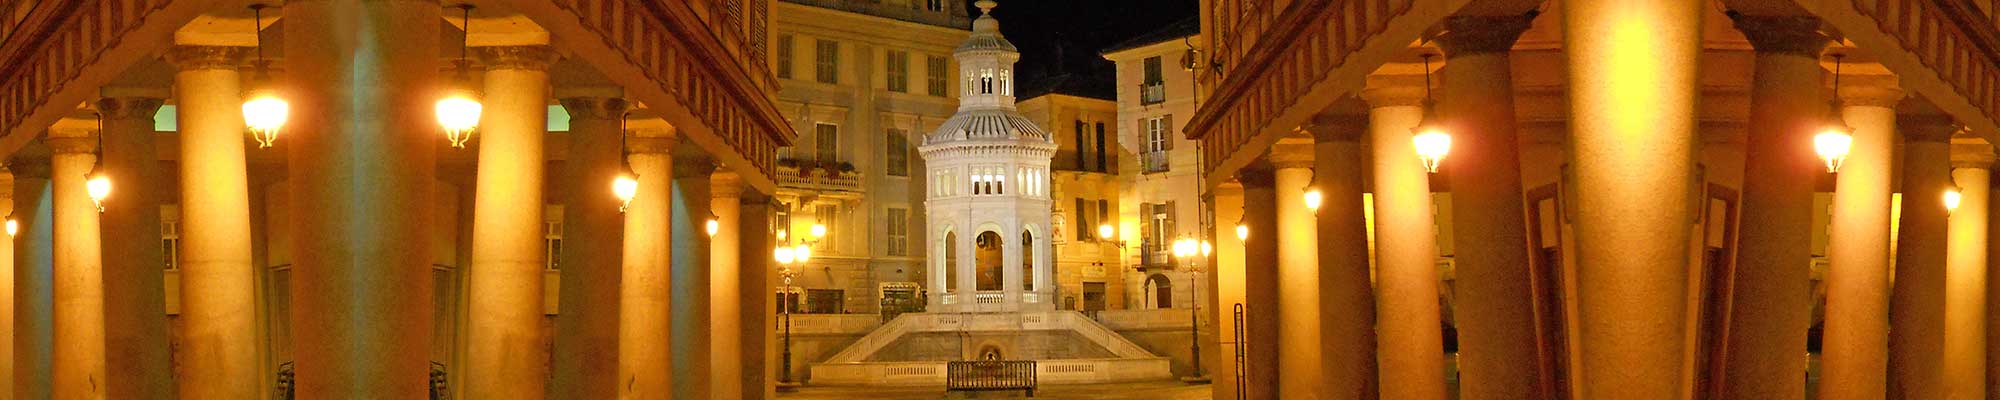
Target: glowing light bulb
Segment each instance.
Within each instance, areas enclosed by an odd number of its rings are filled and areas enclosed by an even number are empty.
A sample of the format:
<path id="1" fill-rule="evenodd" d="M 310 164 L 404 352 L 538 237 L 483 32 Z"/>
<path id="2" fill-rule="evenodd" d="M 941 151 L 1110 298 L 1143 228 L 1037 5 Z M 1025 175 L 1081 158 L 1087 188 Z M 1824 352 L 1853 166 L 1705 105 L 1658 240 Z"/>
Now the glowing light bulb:
<path id="1" fill-rule="evenodd" d="M 1115 228 L 1108 224 L 1100 224 L 1097 228 L 1098 237 L 1103 240 L 1108 240 L 1112 239 L 1115 233 Z"/>
<path id="2" fill-rule="evenodd" d="M 1852 143 L 1852 130 L 1843 124 L 1835 124 L 1815 136 L 1813 140 L 1815 150 L 1825 162 L 1830 173 L 1834 173 L 1838 171 L 1844 160 L 1850 154 Z"/>
<path id="3" fill-rule="evenodd" d="M 1323 195 L 1318 189 L 1308 189 L 1303 195 L 1304 206 L 1311 211 L 1315 211 L 1323 204 Z"/>
<path id="4" fill-rule="evenodd" d="M 96 174 L 86 181 L 87 193 L 100 212 L 104 211 L 103 201 L 110 193 L 112 188 L 110 179 L 102 174 Z"/>
<path id="5" fill-rule="evenodd" d="M 793 253 L 795 258 L 798 263 L 807 263 L 812 256 L 812 251 L 810 247 L 804 244 L 794 245 Z"/>
<path id="6" fill-rule="evenodd" d="M 1943 201 L 1948 213 L 1956 210 L 1959 206 L 1962 200 L 1962 193 L 1956 188 L 1949 188 L 1943 194 Z"/>
<path id="7" fill-rule="evenodd" d="M 464 148 L 466 143 L 471 139 L 473 131 L 476 129 L 484 107 L 475 94 L 467 90 L 457 90 L 437 102 L 435 106 L 436 115 L 451 146 L 455 148 Z"/>
<path id="8" fill-rule="evenodd" d="M 1235 226 L 1235 232 L 1236 236 L 1240 241 L 1247 240 L 1250 232 L 1249 228 L 1246 224 L 1240 223 Z"/>
<path id="9" fill-rule="evenodd" d="M 242 105 L 242 110 L 246 127 L 257 142 L 260 148 L 269 148 L 273 146 L 280 130 L 288 120 L 289 110 L 289 103 L 271 90 L 255 90 Z"/>
<path id="10" fill-rule="evenodd" d="M 1451 150 L 1452 138 L 1440 125 L 1427 122 L 1414 130 L 1412 141 L 1415 151 L 1422 161 L 1427 172 L 1434 173 L 1438 172 L 1441 163 Z"/>
<path id="11" fill-rule="evenodd" d="M 620 176 L 614 180 L 612 187 L 614 193 L 621 202 L 620 213 L 624 212 L 629 206 L 632 199 L 636 196 L 636 192 L 638 188 L 638 182 L 629 176 Z"/>
<path id="12" fill-rule="evenodd" d="M 1212 243 L 1206 240 L 1200 241 L 1200 255 L 1204 257 L 1210 256 L 1213 252 L 1213 247 Z"/>
<path id="13" fill-rule="evenodd" d="M 815 223 L 811 226 L 810 230 L 811 236 L 815 239 L 823 238 L 827 233 L 827 227 L 822 224 Z"/>
<path id="14" fill-rule="evenodd" d="M 793 252 L 792 247 L 786 246 L 778 246 L 774 251 L 774 259 L 781 264 L 790 264 L 796 262 L 796 256 Z"/>
<path id="15" fill-rule="evenodd" d="M 711 237 L 715 235 L 719 232 L 720 228 L 720 224 L 718 220 L 714 218 L 711 218 L 706 221 L 705 226 L 706 233 Z"/>
<path id="16" fill-rule="evenodd" d="M 19 232 L 19 224 L 17 220 L 11 219 L 5 220 L 5 230 L 7 234 L 11 237 L 16 236 Z"/>

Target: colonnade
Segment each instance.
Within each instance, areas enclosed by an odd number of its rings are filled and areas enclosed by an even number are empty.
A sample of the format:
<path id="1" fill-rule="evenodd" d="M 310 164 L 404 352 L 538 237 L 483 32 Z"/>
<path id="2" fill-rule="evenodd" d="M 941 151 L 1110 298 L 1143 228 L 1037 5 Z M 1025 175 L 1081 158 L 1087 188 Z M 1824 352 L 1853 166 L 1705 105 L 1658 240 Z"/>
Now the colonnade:
<path id="1" fill-rule="evenodd" d="M 483 113 L 476 139 L 476 185 L 472 190 L 463 375 L 452 379 L 466 398 L 770 398 L 774 363 L 754 356 L 772 348 L 769 199 L 709 158 L 690 154 L 674 128 L 658 120 L 644 129 L 626 129 L 630 102 L 617 87 L 552 90 L 549 69 L 558 56 L 545 42 L 478 47 Z M 163 53 L 174 69 L 171 92 L 106 87 L 92 118 L 68 118 L 48 130 L 45 178 L 52 191 L 51 221 L 18 216 L 24 232 L 51 228 L 52 277 L 46 287 L 12 285 L 16 274 L 5 274 L 3 296 L 15 299 L 46 290 L 54 301 L 45 315 L 30 303 L 0 308 L 10 339 L 0 349 L 12 397 L 70 399 L 257 399 L 272 384 L 259 315 L 264 301 L 253 253 L 252 201 L 241 86 L 248 47 L 181 42 Z M 264 224 L 290 237 L 290 318 L 295 394 L 303 398 L 423 398 L 430 389 L 431 353 L 433 337 L 432 237 L 433 203 L 441 139 L 430 105 L 437 98 L 440 10 L 436 3 L 293 1 L 286 5 L 281 89 L 293 110 L 276 146 L 289 191 L 290 219 Z M 551 355 L 545 311 L 545 201 L 564 204 L 561 290 Z M 161 204 L 179 204 L 179 327 L 169 329 L 162 273 Z M 548 107 L 553 98 L 572 116 L 566 156 L 549 178 Z M 163 170 L 152 115 L 170 100 L 176 107 L 178 149 Z M 640 183 L 629 205 L 614 196 L 610 182 L 628 173 Z M 1 208 L 11 208 L 15 187 L 12 172 L 0 173 Z M 113 193 L 96 202 L 86 181 L 101 176 L 114 183 Z M 15 348 L 51 348 L 47 361 L 16 355 Z M 12 240 L 0 247 L 0 262 L 13 265 Z M 50 331 L 46 345 L 33 342 L 32 331 Z M 169 349 L 170 329 L 179 329 L 179 347 Z M 685 288 L 669 284 L 682 278 L 699 284 Z"/>
<path id="2" fill-rule="evenodd" d="M 1807 330 L 1813 325 L 1814 193 L 1832 191 L 1826 249 L 1824 338 L 1815 390 L 1821 399 L 1985 398 L 1995 350 L 1988 245 L 1992 150 L 1982 144 L 1949 144 L 1956 127 L 1948 120 L 1897 114 L 1907 96 L 1894 77 L 1879 70 L 1843 73 L 1837 93 L 1829 90 L 1831 62 L 1820 59 L 1833 41 L 1815 17 L 1728 14 L 1755 54 L 1739 196 L 1714 191 L 1703 158 L 1699 118 L 1705 5 L 1671 1 L 1567 1 L 1561 15 L 1568 110 L 1557 209 L 1536 211 L 1526 201 L 1510 51 L 1535 17 L 1447 17 L 1435 42 L 1446 60 L 1438 103 L 1429 102 L 1422 73 L 1409 64 L 1384 65 L 1355 94 L 1367 107 L 1365 116 L 1327 111 L 1283 138 L 1237 176 L 1210 192 L 1218 241 L 1213 309 L 1215 358 L 1244 346 L 1246 366 L 1227 358 L 1218 370 L 1249 372 L 1217 380 L 1216 398 L 1358 398 L 1445 399 L 1448 383 L 1440 326 L 1456 328 L 1456 386 L 1464 399 L 1550 398 L 1557 391 L 1591 399 L 1720 398 L 1803 399 L 1808 392 Z M 1427 174 L 1410 142 L 1428 107 L 1434 107 L 1455 140 L 1440 172 Z M 1851 128 L 1852 144 L 1836 174 L 1813 148 L 1814 136 L 1835 122 Z M 1715 225 L 1734 227 L 1718 270 L 1696 241 Z M 1455 247 L 1453 288 L 1440 288 L 1437 237 L 1450 233 Z M 1560 259 L 1548 260 L 1530 231 L 1563 235 Z M 1449 180 L 1449 210 L 1433 210 L 1433 179 Z M 1372 214 L 1372 253 L 1365 246 L 1364 191 Z M 1712 215 L 1711 201 L 1732 201 L 1736 215 Z M 1455 291 L 1452 312 L 1439 309 L 1439 290 Z M 1317 210 L 1307 209 L 1296 200 L 1311 194 L 1325 199 Z M 1436 214 L 1453 217 L 1448 232 L 1437 232 Z M 1941 200 L 1949 190 L 1963 198 L 1952 210 Z M 1242 328 L 1230 313 L 1243 304 Z"/>

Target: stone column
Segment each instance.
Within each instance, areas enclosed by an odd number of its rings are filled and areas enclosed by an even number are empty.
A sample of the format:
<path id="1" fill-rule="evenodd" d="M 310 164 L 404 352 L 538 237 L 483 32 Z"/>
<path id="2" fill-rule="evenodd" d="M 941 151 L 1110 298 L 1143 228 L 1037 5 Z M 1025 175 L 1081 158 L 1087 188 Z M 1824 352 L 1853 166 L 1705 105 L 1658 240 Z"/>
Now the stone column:
<path id="1" fill-rule="evenodd" d="M 15 239 L 15 317 L 12 321 L 16 334 L 13 338 L 15 352 L 13 396 L 17 399 L 45 399 L 51 396 L 53 329 L 53 231 L 53 204 L 49 178 L 50 168 L 45 159 L 17 159 L 7 168 L 15 174 L 14 192 L 21 194 L 15 198 L 15 212 L 11 217 L 19 221 L 21 229 Z"/>
<path id="2" fill-rule="evenodd" d="M 14 250 L 17 237 L 27 232 L 23 231 L 5 235 L 5 240 L 0 240 L 0 397 L 15 396 L 18 381 L 15 375 L 16 339 L 26 330 L 14 322 L 17 314 L 16 284 Z M 4 166 L 0 166 L 0 223 L 17 220 L 14 214 L 15 206 L 14 198 L 15 182 L 12 171 Z"/>
<path id="3" fill-rule="evenodd" d="M 1454 324 L 1458 331 L 1461 397 L 1468 400 L 1541 398 L 1542 349 L 1535 313 L 1535 300 L 1515 120 L 1510 52 L 1518 36 L 1532 25 L 1533 16 L 1451 17 L 1444 22 L 1447 33 L 1438 40 L 1450 66 L 1441 70 L 1446 88 L 1440 112 L 1453 134 L 1453 149 L 1442 170 L 1452 178 L 1453 237 L 1456 245 L 1455 296 L 1469 300 L 1457 303 Z"/>
<path id="4" fill-rule="evenodd" d="M 95 166 L 97 145 L 92 121 L 65 120 L 49 130 L 45 142 L 54 154 L 51 159 L 51 182 L 54 202 L 53 279 L 53 311 L 52 399 L 60 400 L 106 399 L 106 333 L 99 218 L 101 214 L 86 193 L 85 180 Z"/>
<path id="5" fill-rule="evenodd" d="M 571 399 L 616 399 L 617 381 L 619 293 L 624 219 L 610 185 L 621 171 L 621 119 L 627 107 L 626 100 L 609 97 L 565 97 L 560 101 L 572 119 L 569 145 L 560 182 L 568 187 L 564 192 L 564 243 L 560 275 L 559 310 L 556 320 L 551 381 L 548 398 Z"/>
<path id="6" fill-rule="evenodd" d="M 432 229 L 433 221 L 436 150 L 442 136 L 432 108 L 440 93 L 438 61 L 441 11 L 436 1 L 303 1 L 286 2 L 284 32 L 286 91 L 293 111 L 284 129 L 291 208 L 291 220 L 273 224 L 292 229 L 291 315 L 298 398 L 424 398 L 426 392 L 433 321 Z"/>
<path id="7" fill-rule="evenodd" d="M 245 124 L 241 111 L 241 78 L 237 68 L 244 52 L 240 47 L 206 46 L 175 46 L 168 58 L 179 69 L 174 77 L 178 127 L 180 226 L 180 330 L 183 354 L 202 354 L 207 356 L 180 358 L 176 386 L 180 398 L 243 399 L 261 395 L 265 378 L 259 353 L 257 316 L 258 285 L 252 260 L 251 210 L 245 147 Z"/>
<path id="8" fill-rule="evenodd" d="M 1279 386 L 1281 346 L 1280 321 L 1284 308 L 1278 299 L 1280 290 L 1279 275 L 1280 232 L 1277 207 L 1255 206 L 1276 204 L 1280 201 L 1273 185 L 1273 178 L 1270 171 L 1240 171 L 1237 177 L 1243 192 L 1243 221 L 1250 228 L 1249 239 L 1244 242 L 1243 299 L 1245 306 L 1245 337 L 1239 338 L 1239 345 L 1246 347 L 1247 382 L 1239 382 L 1244 386 L 1247 399 L 1263 400 L 1284 398 Z"/>
<path id="9" fill-rule="evenodd" d="M 1714 383 L 1724 398 L 1802 399 L 1805 391 L 1805 333 L 1810 324 L 1810 294 L 1810 269 L 1815 183 L 1826 168 L 1810 144 L 1825 122 L 1826 103 L 1820 92 L 1821 70 L 1816 57 L 1829 40 L 1817 31 L 1819 20 L 1808 17 L 1768 17 L 1736 15 L 1734 25 L 1750 39 L 1756 51 L 1742 191 L 1737 262 L 1730 288 L 1718 288 L 1716 292 L 1731 294 L 1722 354 L 1723 371 Z"/>
<path id="10" fill-rule="evenodd" d="M 744 285 L 744 265 L 740 238 L 745 232 L 740 216 L 743 187 L 742 179 L 732 171 L 718 171 L 710 176 L 710 209 L 720 229 L 709 240 L 709 311 L 711 318 L 707 336 L 709 337 L 710 398 L 737 399 L 745 398 L 746 387 L 741 383 L 747 374 L 743 367 L 754 363 L 747 360 L 757 354 L 745 352 L 744 339 L 739 333 L 745 325 L 740 315 L 750 311 L 764 312 L 768 310 L 746 308 L 742 301 L 746 293 L 753 292 L 757 285 Z M 763 230 L 753 230 L 752 234 L 761 234 Z"/>
<path id="11" fill-rule="evenodd" d="M 1244 194 L 1240 183 L 1226 182 L 1209 192 L 1214 221 L 1214 240 L 1213 265 L 1202 284 L 1213 289 L 1214 295 L 1207 297 L 1205 315 L 1211 323 L 1206 325 L 1204 335 L 1214 340 L 1203 342 L 1203 360 L 1208 363 L 1209 374 L 1212 378 L 1212 398 L 1219 400 L 1238 400 L 1235 395 L 1238 387 L 1243 384 L 1236 379 L 1237 364 L 1234 355 L 1242 340 L 1236 333 L 1235 305 L 1245 304 L 1245 239 L 1238 239 L 1236 225 L 1246 222 L 1243 208 Z"/>
<path id="12" fill-rule="evenodd" d="M 635 135 L 627 139 L 627 159 L 638 183 L 637 192 L 624 213 L 623 260 L 619 289 L 617 388 L 617 398 L 627 400 L 672 399 L 673 382 L 670 341 L 671 296 L 670 249 L 671 236 L 669 210 L 672 199 L 672 168 L 669 139 L 662 137 L 641 137 Z"/>
<path id="13" fill-rule="evenodd" d="M 1320 116 L 1303 128 L 1314 136 L 1313 168 L 1316 172 L 1311 186 L 1322 192 L 1323 203 L 1316 212 L 1318 287 L 1319 337 L 1320 399 L 1361 399 L 1370 397 L 1377 375 L 1375 360 L 1375 303 L 1369 263 L 1368 237 L 1362 201 L 1364 164 L 1368 161 L 1359 142 L 1367 128 L 1365 118 L 1358 116 Z M 1234 240 L 1233 226 L 1229 232 L 1217 232 Z M 1218 227 L 1227 221 L 1217 218 Z"/>
<path id="14" fill-rule="evenodd" d="M 1574 330 L 1578 335 L 1581 365 L 1571 366 L 1581 381 L 1576 398 L 1610 400 L 1675 398 L 1684 392 L 1692 213 L 1696 204 L 1695 170 L 1697 75 L 1701 53 L 1701 22 L 1707 3 L 1678 0 L 1564 0 L 1563 7 L 1564 47 L 1568 68 L 1570 172 L 1576 198 L 1564 207 L 1571 212 L 1574 233 L 1578 316 Z"/>
<path id="15" fill-rule="evenodd" d="M 160 399 L 173 397 L 174 390 L 162 269 L 165 265 L 163 248 L 154 244 L 161 240 L 161 184 L 168 176 L 158 173 L 161 166 L 154 146 L 153 115 L 163 103 L 167 92 L 150 93 L 140 90 L 105 88 L 106 96 L 94 103 L 103 125 L 103 170 L 113 183 L 117 201 L 107 201 L 100 216 L 103 242 L 115 244 L 103 248 L 104 291 L 115 295 L 105 297 L 106 329 L 106 364 L 119 366 L 122 372 L 106 377 L 105 385 L 107 398 L 134 399 Z"/>
<path id="16" fill-rule="evenodd" d="M 705 223 L 710 217 L 711 196 L 708 187 L 715 163 L 712 159 L 688 157 L 675 161 L 669 170 L 674 172 L 671 182 L 666 231 L 672 233 L 670 245 L 671 285 L 669 344 L 672 354 L 670 370 L 672 374 L 672 399 L 698 399 L 719 398 L 710 394 L 710 350 L 712 318 L 710 312 L 711 284 L 709 254 L 710 237 L 706 234 Z"/>
<path id="17" fill-rule="evenodd" d="M 743 350 L 737 355 L 742 360 L 741 391 L 745 400 L 768 400 L 776 398 L 776 372 L 777 362 L 774 294 L 778 279 L 774 264 L 775 234 L 770 216 L 773 208 L 766 196 L 753 190 L 743 192 L 738 216 L 740 220 L 737 224 L 723 225 L 724 229 L 737 229 L 742 233 L 737 235 L 742 288 L 738 296 L 740 306 L 733 313 L 741 324 L 738 336 Z"/>
<path id="18" fill-rule="evenodd" d="M 1277 243 L 1277 306 L 1279 325 L 1277 347 L 1281 349 L 1278 362 L 1278 390 L 1285 395 L 1312 398 L 1325 397 L 1327 383 L 1321 379 L 1323 355 L 1310 351 L 1283 351 L 1287 349 L 1316 348 L 1322 343 L 1319 300 L 1320 272 L 1317 232 L 1313 211 L 1306 208 L 1304 196 L 1313 180 L 1313 148 L 1309 138 L 1286 138 L 1270 150 L 1268 158 L 1275 169 L 1275 197 Z"/>
<path id="19" fill-rule="evenodd" d="M 1888 400 L 1915 400 L 1944 398 L 1943 373 L 1944 341 L 1939 332 L 1945 332 L 1946 264 L 1949 214 L 1942 200 L 1943 193 L 1955 187 L 1950 174 L 1948 138 L 1956 128 L 1947 121 L 1906 121 L 1898 121 L 1905 140 L 1901 174 L 1902 196 L 1890 313 Z"/>
<path id="20" fill-rule="evenodd" d="M 1393 316 L 1377 320 L 1377 355 L 1380 365 L 1380 395 L 1387 399 L 1440 400 L 1446 397 L 1444 377 L 1441 319 L 1437 267 L 1438 254 L 1432 201 L 1427 172 L 1413 149 L 1411 129 L 1422 119 L 1424 93 L 1421 78 L 1411 76 L 1374 77 L 1361 95 L 1369 104 L 1369 138 L 1373 175 L 1373 202 L 1376 254 L 1377 315 Z"/>
<path id="21" fill-rule="evenodd" d="M 1962 195 L 1961 205 L 1949 216 L 1945 277 L 1945 325 L 1939 333 L 1943 336 L 1943 399 L 1977 399 L 1986 397 L 1986 384 L 1988 340 L 1988 289 L 1987 251 L 1991 169 L 1994 161 L 1994 156 L 1981 145 L 1979 151 L 1954 154 L 1951 176 Z"/>
<path id="22" fill-rule="evenodd" d="M 544 197 L 545 138 L 549 92 L 548 67 L 554 56 L 547 46 L 482 47 L 481 54 L 486 60 L 482 117 L 477 146 L 478 156 L 471 240 L 471 264 L 468 276 L 468 326 L 466 337 L 465 397 L 488 399 L 537 399 L 545 394 L 548 353 L 543 348 L 542 329 L 545 256 L 543 207 L 537 206 Z"/>
<path id="23" fill-rule="evenodd" d="M 1862 85 L 1849 85 L 1841 89 L 1842 113 L 1846 123 L 1854 129 L 1852 149 L 1837 176 L 1831 209 L 1832 217 L 1829 228 L 1827 288 L 1822 358 L 1821 397 L 1828 400 L 1881 397 L 1886 391 L 1889 282 L 1889 231 L 1891 154 L 1895 131 L 1894 103 L 1902 97 L 1891 76 L 1868 79 L 1847 78 Z"/>

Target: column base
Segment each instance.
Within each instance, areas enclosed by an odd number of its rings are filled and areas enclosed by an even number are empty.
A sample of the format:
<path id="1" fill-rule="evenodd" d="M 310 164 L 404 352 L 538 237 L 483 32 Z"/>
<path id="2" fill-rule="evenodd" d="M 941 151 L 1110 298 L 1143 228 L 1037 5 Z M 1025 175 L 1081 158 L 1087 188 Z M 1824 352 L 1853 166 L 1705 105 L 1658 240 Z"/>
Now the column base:
<path id="1" fill-rule="evenodd" d="M 795 382 L 781 382 L 776 383 L 776 392 L 787 393 L 797 392 L 799 388 L 802 384 Z"/>

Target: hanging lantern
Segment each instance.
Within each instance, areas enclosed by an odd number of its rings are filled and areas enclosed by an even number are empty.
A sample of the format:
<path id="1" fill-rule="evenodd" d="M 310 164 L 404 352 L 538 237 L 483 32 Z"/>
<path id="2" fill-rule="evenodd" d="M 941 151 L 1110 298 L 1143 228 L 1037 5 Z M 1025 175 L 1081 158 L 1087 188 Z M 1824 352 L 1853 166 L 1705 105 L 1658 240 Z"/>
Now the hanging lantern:
<path id="1" fill-rule="evenodd" d="M 1315 211 L 1323 204 L 1323 195 L 1318 189 L 1308 189 L 1303 194 L 1303 198 L 1304 206 L 1310 211 Z"/>
<path id="2" fill-rule="evenodd" d="M 5 221 L 5 230 L 8 236 L 13 237 L 18 235 L 20 226 L 17 220 L 10 218 Z"/>
<path id="3" fill-rule="evenodd" d="M 1250 233 L 1249 228 L 1246 224 L 1239 222 L 1235 227 L 1235 233 L 1237 238 L 1241 241 L 1246 241 Z"/>
<path id="4" fill-rule="evenodd" d="M 1962 194 L 1960 190 L 1954 187 L 1955 188 L 1948 188 L 1943 194 L 1943 201 L 1948 213 L 1955 211 L 1959 206 L 1962 200 Z"/>
<path id="5" fill-rule="evenodd" d="M 473 6 L 469 4 L 462 4 L 456 7 L 463 11 L 463 25 L 466 31 L 466 38 L 462 38 L 460 59 L 456 61 L 455 72 L 444 96 L 435 105 L 436 116 L 451 146 L 455 148 L 464 148 L 478 125 L 483 109 L 479 94 L 471 80 L 471 63 L 467 54 L 470 31 L 469 14 Z"/>
<path id="6" fill-rule="evenodd" d="M 1829 173 L 1837 173 L 1844 160 L 1850 153 L 1853 139 L 1852 129 L 1837 121 L 1830 124 L 1826 129 L 1814 136 L 1813 140 L 1815 151 L 1824 160 Z M 1836 120 L 1838 116 L 1836 112 L 1835 116 Z"/>
<path id="7" fill-rule="evenodd" d="M 626 211 L 636 194 L 638 187 L 638 182 L 629 175 L 621 175 L 614 180 L 612 187 L 614 195 L 621 201 L 620 212 L 622 213 Z"/>
<path id="8" fill-rule="evenodd" d="M 257 58 L 249 85 L 244 92 L 244 101 L 242 108 L 246 127 L 260 148 L 269 148 L 273 146 L 281 129 L 288 119 L 289 111 L 289 104 L 280 94 L 273 83 L 269 73 L 269 61 L 264 59 L 261 44 L 261 35 L 257 37 Z M 261 10 L 268 6 L 261 4 L 255 4 L 250 7 L 256 16 L 256 24 L 253 28 L 253 32 L 261 31 Z"/>
<path id="9" fill-rule="evenodd" d="M 712 237 L 719 233 L 720 227 L 720 223 L 716 217 L 712 216 L 705 221 L 705 229 L 707 234 Z"/>
<path id="10" fill-rule="evenodd" d="M 1425 116 L 1418 126 L 1412 129 L 1412 143 L 1427 172 L 1432 173 L 1437 173 L 1442 161 L 1449 153 L 1452 143 L 1452 137 L 1437 120 L 1433 108 L 1427 105 L 1425 109 Z"/>

